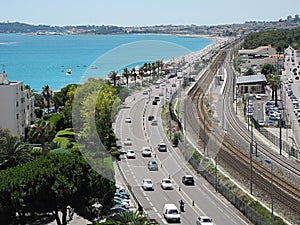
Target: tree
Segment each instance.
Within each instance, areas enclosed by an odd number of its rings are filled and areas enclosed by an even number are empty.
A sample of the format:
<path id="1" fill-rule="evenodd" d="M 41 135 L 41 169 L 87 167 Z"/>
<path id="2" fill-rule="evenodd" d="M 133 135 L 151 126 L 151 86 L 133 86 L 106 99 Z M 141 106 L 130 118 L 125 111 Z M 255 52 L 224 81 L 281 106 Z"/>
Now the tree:
<path id="1" fill-rule="evenodd" d="M 47 106 L 48 112 L 49 114 L 50 105 L 50 101 L 52 97 L 52 91 L 48 85 L 46 85 L 43 87 L 42 94 L 43 97 L 47 103 Z"/>
<path id="2" fill-rule="evenodd" d="M 122 74 L 126 79 L 126 83 L 128 88 L 129 81 L 130 73 L 127 67 L 125 68 L 124 69 Z"/>
<path id="3" fill-rule="evenodd" d="M 102 205 L 101 211 L 101 215 L 106 215 L 112 205 L 115 188 L 115 184 L 94 171 L 86 162 L 83 158 L 77 154 L 65 153 L 51 153 L 32 162 L 0 172 L 0 224 L 28 224 L 31 216 L 33 219 L 35 214 L 53 214 L 58 225 L 67 225 L 67 207 L 71 207 L 73 211 L 87 219 L 92 220 L 97 216 L 93 214 L 93 204 L 97 202 Z M 63 214 L 59 218 L 59 212 Z"/>
<path id="4" fill-rule="evenodd" d="M 114 219 L 118 225 L 155 225 L 159 224 L 158 222 L 151 220 L 148 218 L 144 216 L 143 216 L 138 212 L 121 212 L 120 214 L 116 215 L 116 217 Z"/>
<path id="5" fill-rule="evenodd" d="M 251 68 L 249 68 L 245 73 L 244 75 L 254 75 L 255 73 L 253 69 Z"/>
<path id="6" fill-rule="evenodd" d="M 137 74 L 135 68 L 133 68 L 130 73 L 132 74 L 130 75 L 134 78 L 135 84 L 136 87 Z"/>
<path id="7" fill-rule="evenodd" d="M 46 143 L 52 141 L 55 135 L 55 128 L 51 123 L 50 121 L 42 120 L 44 119 L 40 119 L 35 122 L 33 127 L 31 127 L 28 133 L 28 140 L 32 143 L 36 144 L 40 144 L 44 147 Z"/>
<path id="8" fill-rule="evenodd" d="M 274 66 L 274 65 L 266 63 L 262 65 L 261 68 L 261 73 L 265 75 L 267 77 L 269 76 L 267 75 L 273 74 L 277 71 L 276 70 Z"/>
<path id="9" fill-rule="evenodd" d="M 271 74 L 267 77 L 268 83 L 270 86 L 272 90 L 272 100 L 276 99 L 275 100 L 275 104 L 277 107 L 278 95 L 277 90 L 280 89 L 281 85 L 281 82 L 279 76 L 272 74 Z"/>
<path id="10" fill-rule="evenodd" d="M 27 143 L 21 143 L 18 138 L 17 136 L 11 136 L 11 135 L 7 137 L 6 144 L 2 145 L 0 151 L 0 167 L 1 169 L 5 169 L 11 167 L 15 167 L 15 166 L 23 164 L 32 160 L 34 159 L 31 155 L 32 146 Z"/>
<path id="11" fill-rule="evenodd" d="M 114 86 L 116 86 L 116 83 L 118 79 L 118 76 L 116 75 L 118 75 L 116 71 L 112 71 L 109 73 L 109 77 L 113 82 Z"/>

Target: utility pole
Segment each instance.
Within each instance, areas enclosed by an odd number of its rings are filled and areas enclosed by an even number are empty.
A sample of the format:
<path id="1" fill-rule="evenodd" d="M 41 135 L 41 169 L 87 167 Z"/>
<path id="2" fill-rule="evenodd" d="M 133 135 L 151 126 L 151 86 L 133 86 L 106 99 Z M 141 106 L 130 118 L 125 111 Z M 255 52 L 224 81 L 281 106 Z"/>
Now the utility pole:
<path id="1" fill-rule="evenodd" d="M 252 156 L 253 140 L 253 121 L 251 116 L 251 135 L 250 150 L 250 194 L 252 195 L 253 188 L 252 181 L 253 174 L 252 173 L 253 168 L 252 167 Z"/>

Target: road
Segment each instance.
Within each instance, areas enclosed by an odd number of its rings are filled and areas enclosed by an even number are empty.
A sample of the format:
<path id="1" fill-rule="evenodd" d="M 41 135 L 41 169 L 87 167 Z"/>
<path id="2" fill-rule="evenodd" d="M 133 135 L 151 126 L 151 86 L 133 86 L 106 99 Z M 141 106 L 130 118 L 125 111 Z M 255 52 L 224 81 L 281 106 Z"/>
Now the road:
<path id="1" fill-rule="evenodd" d="M 221 224 L 248 224 L 242 215 L 211 187 L 202 177 L 198 177 L 194 172 L 189 169 L 189 165 L 177 151 L 173 148 L 166 138 L 160 115 L 163 101 L 162 98 L 158 105 L 152 105 L 153 96 L 157 95 L 167 89 L 172 89 L 171 84 L 168 84 L 164 87 L 156 88 L 152 87 L 152 91 L 150 97 L 141 93 L 137 93 L 134 98 L 130 97 L 126 100 L 127 106 L 119 114 L 116 120 L 117 127 L 115 131 L 119 139 L 123 143 L 125 138 L 131 138 L 132 142 L 132 146 L 122 147 L 128 149 L 134 149 L 137 155 L 137 159 L 128 159 L 124 158 L 119 162 L 125 176 L 133 191 L 144 210 L 151 218 L 154 218 L 162 224 L 167 224 L 162 213 L 164 204 L 169 203 L 173 203 L 179 207 L 179 200 L 184 199 L 186 212 L 181 213 L 181 224 L 195 224 L 196 218 L 201 215 L 206 215 L 211 217 L 216 225 Z M 160 186 L 161 180 L 170 176 L 174 186 L 174 190 L 162 190 Z M 186 186 L 181 183 L 181 179 L 184 174 L 190 174 L 195 177 L 195 186 Z M 151 178 L 154 184 L 154 191 L 144 191 L 141 187 L 143 178 Z M 147 167 L 147 161 L 154 158 L 159 165 L 159 171 L 149 171 Z M 152 158 L 144 158 L 141 154 L 143 146 L 152 146 Z M 158 152 L 156 146 L 162 141 L 168 144 L 168 152 Z M 158 126 L 153 126 L 147 120 L 150 114 L 156 116 L 158 122 Z M 126 116 L 131 116 L 133 123 L 125 123 L 124 121 Z"/>

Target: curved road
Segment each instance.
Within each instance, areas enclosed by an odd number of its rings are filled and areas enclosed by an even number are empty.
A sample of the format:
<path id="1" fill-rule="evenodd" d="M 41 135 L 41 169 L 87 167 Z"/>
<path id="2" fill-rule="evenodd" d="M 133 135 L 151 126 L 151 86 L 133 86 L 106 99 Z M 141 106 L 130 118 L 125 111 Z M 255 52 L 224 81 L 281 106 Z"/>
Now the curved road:
<path id="1" fill-rule="evenodd" d="M 160 115 L 163 102 L 162 98 L 158 105 L 152 105 L 153 96 L 172 88 L 170 83 L 165 86 L 157 89 L 153 87 L 150 96 L 139 93 L 135 94 L 135 101 L 132 97 L 128 97 L 126 101 L 127 105 L 119 114 L 116 121 L 116 133 L 124 149 L 134 149 L 137 155 L 136 159 L 127 159 L 123 157 L 119 164 L 126 178 L 138 200 L 141 204 L 145 212 L 152 218 L 154 218 L 162 224 L 167 224 L 162 213 L 164 204 L 169 203 L 173 203 L 179 207 L 179 200 L 183 199 L 185 203 L 185 212 L 181 213 L 181 224 L 195 224 L 196 218 L 202 215 L 206 215 L 211 217 L 216 225 L 221 224 L 235 224 L 240 225 L 249 223 L 235 208 L 220 195 L 201 177 L 197 177 L 182 156 L 173 148 L 166 138 Z M 162 190 L 160 186 L 161 179 L 171 177 L 174 186 L 174 190 Z M 184 174 L 192 174 L 195 179 L 195 186 L 186 186 L 181 183 L 181 179 Z M 143 178 L 151 178 L 154 184 L 154 191 L 144 191 L 141 187 Z M 147 162 L 152 159 L 156 160 L 159 165 L 159 171 L 149 171 L 147 167 Z M 143 145 L 152 147 L 152 158 L 144 158 L 141 154 Z M 168 152 L 158 152 L 156 146 L 162 141 L 168 144 Z M 154 126 L 147 120 L 150 114 L 155 116 L 158 122 L 158 126 Z M 124 141 L 126 137 L 132 139 L 132 146 L 124 146 Z M 125 116 L 131 116 L 133 123 L 125 123 Z"/>

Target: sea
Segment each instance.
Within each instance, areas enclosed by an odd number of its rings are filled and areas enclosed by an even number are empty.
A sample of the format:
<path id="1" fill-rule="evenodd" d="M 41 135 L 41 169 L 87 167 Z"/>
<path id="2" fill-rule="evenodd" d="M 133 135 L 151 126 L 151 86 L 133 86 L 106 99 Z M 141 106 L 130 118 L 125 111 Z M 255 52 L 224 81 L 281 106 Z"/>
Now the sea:
<path id="1" fill-rule="evenodd" d="M 51 89 L 55 91 L 60 89 L 71 83 L 81 83 L 90 77 L 103 78 L 107 78 L 110 71 L 116 71 L 120 74 L 125 67 L 130 69 L 134 67 L 138 68 L 146 62 L 153 62 L 159 60 L 167 61 L 190 53 L 204 48 L 214 41 L 206 38 L 168 35 L 133 34 L 115 35 L 33 35 L 11 34 L 0 34 L 0 57 L 1 73 L 3 69 L 8 75 L 7 80 L 12 81 L 22 81 L 24 85 L 28 85 L 39 94 L 43 88 L 47 83 Z"/>

